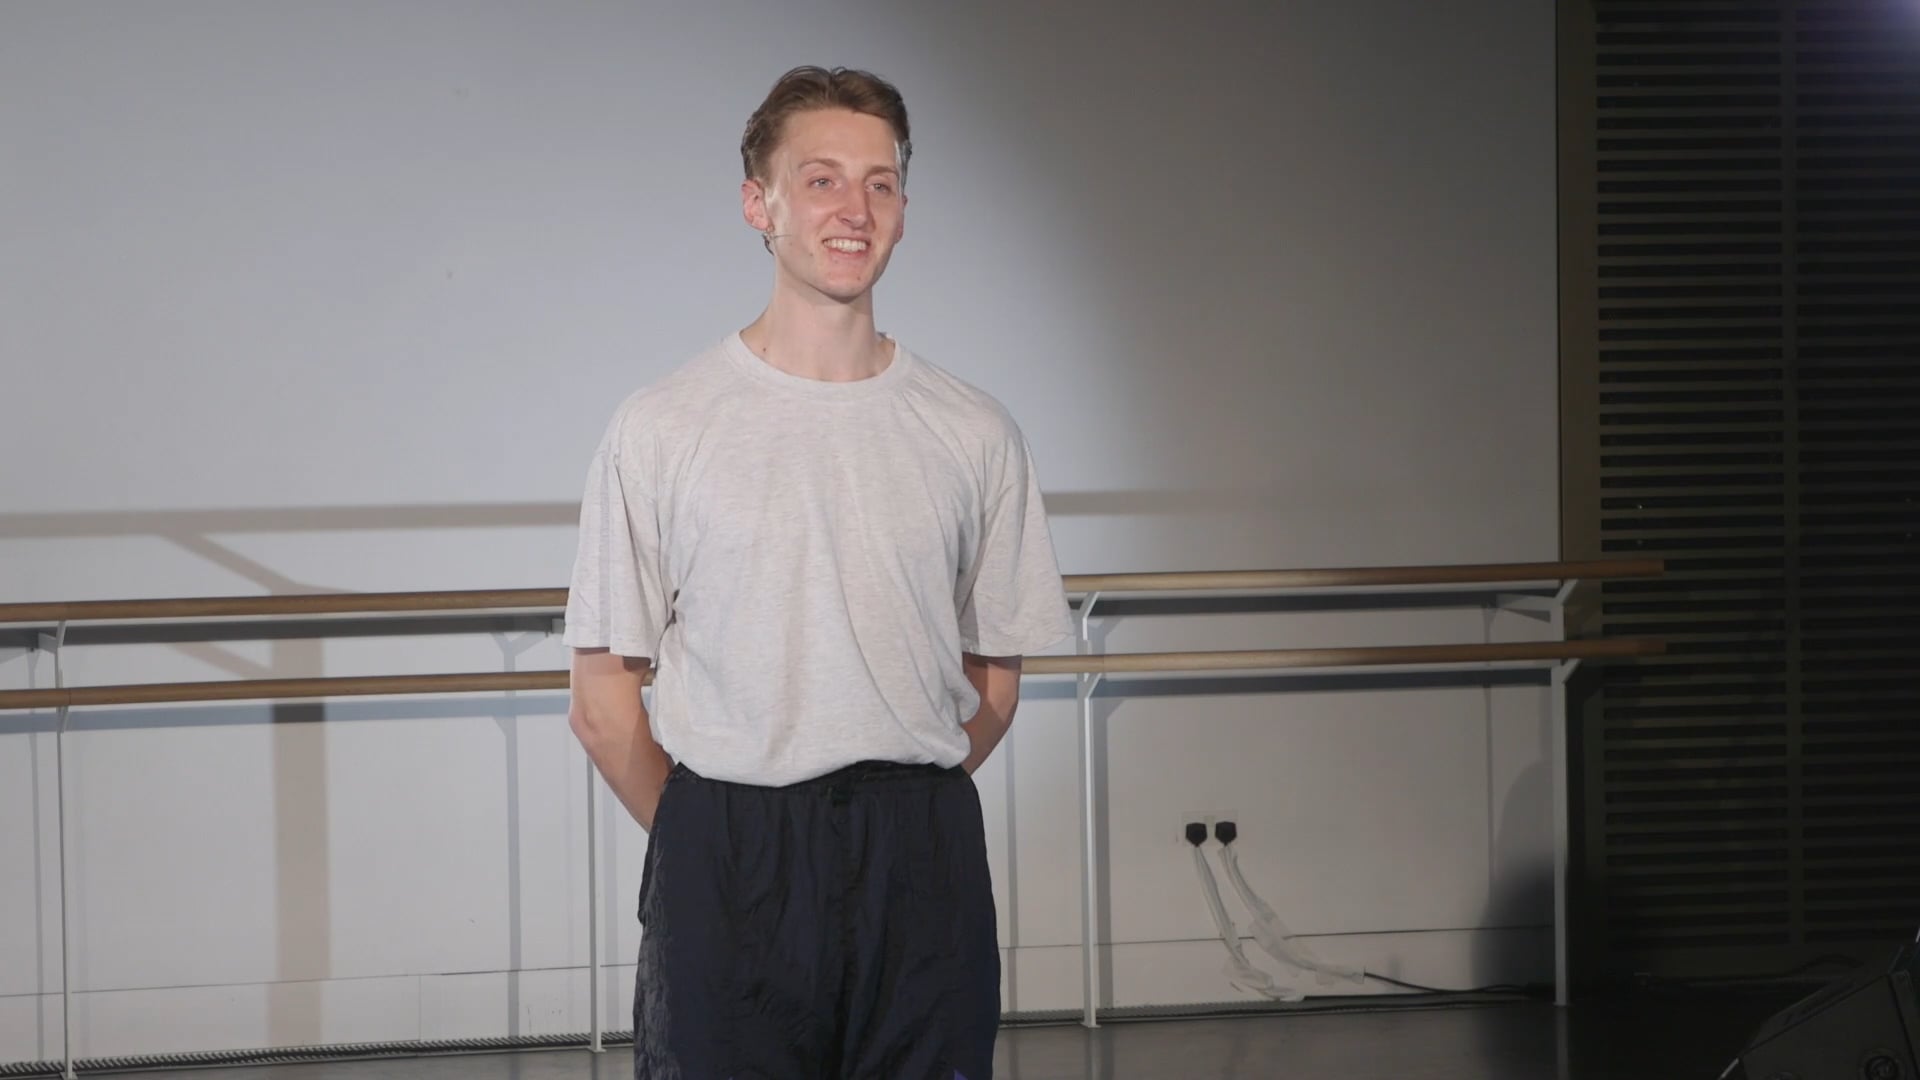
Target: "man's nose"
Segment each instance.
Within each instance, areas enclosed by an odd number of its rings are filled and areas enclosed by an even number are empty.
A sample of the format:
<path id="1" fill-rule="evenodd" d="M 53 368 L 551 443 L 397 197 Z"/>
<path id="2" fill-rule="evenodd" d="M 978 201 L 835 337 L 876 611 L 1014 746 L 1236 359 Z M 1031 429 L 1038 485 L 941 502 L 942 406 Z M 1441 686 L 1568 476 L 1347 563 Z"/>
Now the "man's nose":
<path id="1" fill-rule="evenodd" d="M 854 190 L 842 207 L 841 216 L 849 225 L 860 226 L 867 224 L 870 214 L 870 194 L 862 187 Z"/>

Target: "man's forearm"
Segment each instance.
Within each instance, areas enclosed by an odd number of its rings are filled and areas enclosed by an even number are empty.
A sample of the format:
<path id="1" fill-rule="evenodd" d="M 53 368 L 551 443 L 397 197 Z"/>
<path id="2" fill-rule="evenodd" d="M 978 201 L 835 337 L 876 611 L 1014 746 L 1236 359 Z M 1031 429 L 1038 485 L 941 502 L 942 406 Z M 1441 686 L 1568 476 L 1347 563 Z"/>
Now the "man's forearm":
<path id="1" fill-rule="evenodd" d="M 660 793 L 673 762 L 652 736 L 641 693 L 649 666 L 646 661 L 613 656 L 603 649 L 576 650 L 571 680 L 570 726 L 598 772 L 635 820 L 644 828 L 651 829 Z"/>
<path id="2" fill-rule="evenodd" d="M 595 766 L 620 802 L 643 828 L 651 830 L 660 794 L 674 762 L 652 737 L 646 713 L 641 709 L 633 725 L 623 733 L 610 732 L 596 737 L 583 737 L 582 742 Z"/>
<path id="3" fill-rule="evenodd" d="M 969 774 L 975 772 L 987 759 L 997 747 L 1010 727 L 1010 719 L 1000 719 L 983 709 L 965 728 L 971 744 L 971 750 L 963 766 Z"/>
<path id="4" fill-rule="evenodd" d="M 980 705 L 976 715 L 964 726 L 972 747 L 963 767 L 970 775 L 989 757 L 1008 731 L 1018 704 L 1021 663 L 1021 657 L 989 658 L 963 654 L 963 666 L 967 677 L 979 693 Z"/>

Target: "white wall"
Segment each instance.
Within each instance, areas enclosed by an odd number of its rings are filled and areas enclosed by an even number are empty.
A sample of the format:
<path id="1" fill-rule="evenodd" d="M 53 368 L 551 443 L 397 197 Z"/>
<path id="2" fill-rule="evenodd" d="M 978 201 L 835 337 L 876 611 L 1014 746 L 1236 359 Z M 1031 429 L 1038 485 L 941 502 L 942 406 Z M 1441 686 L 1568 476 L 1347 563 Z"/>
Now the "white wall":
<path id="1" fill-rule="evenodd" d="M 252 4 L 183 1 L 0 8 L 0 600 L 564 585 L 585 458 L 616 399 L 755 314 L 769 282 L 766 258 L 737 215 L 738 132 L 772 78 L 796 62 L 869 65 L 902 85 L 916 125 L 908 236 L 879 295 L 883 327 L 1007 401 L 1033 440 L 1067 572 L 1530 560 L 1556 557 L 1551 7 L 1522 1 L 1168 6 L 1134 1 L 1073 4 Z M 77 1050 L 83 1055 L 585 1029 L 585 770 L 556 695 L 80 712 L 67 751 Z M 1185 849 L 1171 839 L 1183 811 L 1233 809 L 1253 882 L 1322 953 L 1439 986 L 1544 977 L 1548 832 L 1539 690 L 1147 697 L 1103 708 L 1114 1001 L 1125 1004 L 1233 999 Z M 1079 994 L 1074 712 L 1061 683 L 1036 680 L 1008 747 L 983 771 L 1012 1009 L 1071 1007 Z M 0 1062 L 58 1057 L 60 972 L 51 716 L 2 714 L 0 739 Z M 450 638 L 78 648 L 64 657 L 69 683 L 500 668 L 500 643 Z M 1464 614 L 1146 619 L 1105 627 L 1112 650 L 1529 637 L 1536 624 Z M 627 823 L 606 837 L 606 1024 L 625 1028 L 641 832 Z M 51 684 L 46 657 L 0 652 L 0 687 Z M 521 643 L 520 669 L 565 666 L 551 640 Z"/>

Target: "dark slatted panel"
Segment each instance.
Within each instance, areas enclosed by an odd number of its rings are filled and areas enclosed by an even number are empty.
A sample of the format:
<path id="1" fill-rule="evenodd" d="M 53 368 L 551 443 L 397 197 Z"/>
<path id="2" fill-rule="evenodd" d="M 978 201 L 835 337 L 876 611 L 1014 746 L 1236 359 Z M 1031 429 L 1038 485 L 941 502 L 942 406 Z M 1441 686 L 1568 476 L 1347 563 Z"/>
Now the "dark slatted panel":
<path id="1" fill-rule="evenodd" d="M 1808 942 L 1911 935 L 1920 923 L 1920 601 L 1920 3 L 1802 3 L 1795 23 L 1797 187 L 1796 191 L 1797 369 L 1801 554 L 1799 567 L 1802 743 L 1803 931 Z"/>
<path id="2" fill-rule="evenodd" d="M 1672 643 L 1666 658 L 1611 667 L 1604 680 L 1598 822 L 1610 949 L 1633 952 L 1871 940 L 1920 928 L 1920 450 L 1920 4 L 1804 0 L 1595 0 L 1594 64 L 1602 529 L 1605 552 L 1667 556 L 1668 579 L 1608 585 L 1601 608 L 1607 634 L 1660 636 Z"/>

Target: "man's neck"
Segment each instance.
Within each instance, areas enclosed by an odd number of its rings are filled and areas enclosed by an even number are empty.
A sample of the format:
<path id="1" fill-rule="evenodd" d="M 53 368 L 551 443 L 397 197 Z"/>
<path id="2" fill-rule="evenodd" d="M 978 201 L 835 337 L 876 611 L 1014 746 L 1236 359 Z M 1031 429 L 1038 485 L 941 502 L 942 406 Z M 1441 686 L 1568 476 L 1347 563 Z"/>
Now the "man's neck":
<path id="1" fill-rule="evenodd" d="M 856 306 L 817 299 L 811 303 L 777 291 L 766 310 L 740 334 L 748 349 L 779 370 L 798 377 L 833 382 L 855 381 L 876 376 L 890 364 L 894 349 L 877 334 L 869 297 Z"/>

